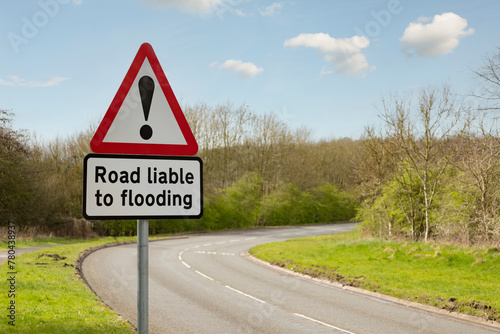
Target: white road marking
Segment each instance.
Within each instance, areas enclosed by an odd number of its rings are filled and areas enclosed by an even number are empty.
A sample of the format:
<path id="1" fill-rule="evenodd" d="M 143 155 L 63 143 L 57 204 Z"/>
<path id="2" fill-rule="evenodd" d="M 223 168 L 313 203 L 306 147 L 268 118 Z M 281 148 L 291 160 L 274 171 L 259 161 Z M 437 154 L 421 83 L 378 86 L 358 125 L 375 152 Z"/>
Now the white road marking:
<path id="1" fill-rule="evenodd" d="M 266 303 L 266 302 L 262 300 L 247 294 L 243 292 L 226 285 L 225 287 L 231 290 L 247 297 L 257 301 L 261 303 L 267 304 Z"/>
<path id="2" fill-rule="evenodd" d="M 236 254 L 232 253 L 218 252 L 202 251 L 196 251 L 193 253 L 200 254 L 216 255 L 220 255 L 233 256 Z"/>
<path id="3" fill-rule="evenodd" d="M 295 313 L 294 314 L 296 315 L 303 318 L 317 323 L 334 329 L 341 331 L 344 333 L 349 334 L 356 334 L 354 333 L 341 328 L 328 324 L 323 322 L 306 316 L 301 314 Z"/>
<path id="4" fill-rule="evenodd" d="M 214 281 L 214 279 L 196 270 L 195 271 L 195 272 L 203 277 L 204 277 L 212 281 Z"/>
<path id="5" fill-rule="evenodd" d="M 180 252 L 178 256 L 179 261 L 185 266 L 188 268 L 191 268 L 191 266 L 187 264 L 187 263 L 183 261 L 182 256 L 182 255 L 184 251 L 184 250 Z"/>
<path id="6" fill-rule="evenodd" d="M 354 333 L 335 326 L 326 323 L 306 316 L 298 313 L 293 313 L 297 316 L 317 323 L 342 332 L 348 334 L 356 334 Z M 245 293 L 239 290 L 233 288 L 225 284 L 225 287 L 233 291 L 246 297 L 261 303 L 266 304 L 268 303 L 265 301 Z M 194 253 L 205 254 L 212 254 L 227 255 L 234 256 L 234 253 L 224 253 L 201 251 L 197 251 Z M 182 255 L 185 250 L 184 250 L 179 253 L 178 258 L 181 263 L 188 268 L 192 269 L 192 267 L 188 264 L 182 260 Z M 196 273 L 205 278 L 212 281 L 216 282 L 214 279 L 208 276 L 197 270 L 193 269 Z M 257 238 L 253 237 L 244 239 L 245 240 L 252 240 Z M 238 242 L 242 239 L 233 240 L 228 242 Z M 192 247 L 193 249 L 201 247 L 200 245 Z M 213 244 L 206 244 L 202 246 L 209 246 Z M 227 242 L 219 242 L 218 244 L 223 244 Z M 8 257 L 5 255 L 0 255 L 0 257 Z"/>

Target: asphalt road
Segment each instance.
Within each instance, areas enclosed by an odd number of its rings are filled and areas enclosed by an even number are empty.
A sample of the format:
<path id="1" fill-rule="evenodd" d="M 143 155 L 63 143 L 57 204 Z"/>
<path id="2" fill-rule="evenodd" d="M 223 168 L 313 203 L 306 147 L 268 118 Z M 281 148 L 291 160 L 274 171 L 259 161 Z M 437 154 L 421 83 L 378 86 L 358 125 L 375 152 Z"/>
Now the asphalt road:
<path id="1" fill-rule="evenodd" d="M 500 332 L 492 328 L 394 303 L 286 273 L 254 261 L 246 253 L 249 248 L 259 244 L 301 237 L 341 232 L 352 229 L 352 224 L 328 225 L 245 231 L 199 235 L 149 243 L 149 319 L 150 333 L 316 333 L 440 333 L 472 333 L 479 334 Z M 107 304 L 124 318 L 136 326 L 137 288 L 137 245 L 131 244 L 101 249 L 91 254 L 83 261 L 82 270 L 89 285 Z"/>

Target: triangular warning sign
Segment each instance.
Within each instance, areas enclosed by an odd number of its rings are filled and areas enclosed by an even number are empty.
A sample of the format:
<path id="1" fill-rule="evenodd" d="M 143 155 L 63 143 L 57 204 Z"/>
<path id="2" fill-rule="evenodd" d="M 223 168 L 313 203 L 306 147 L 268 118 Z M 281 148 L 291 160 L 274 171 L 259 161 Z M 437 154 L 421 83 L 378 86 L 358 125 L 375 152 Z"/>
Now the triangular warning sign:
<path id="1" fill-rule="evenodd" d="M 155 155 L 177 155 L 188 156 L 195 155 L 199 149 L 196 141 L 166 77 L 150 44 L 142 44 L 112 102 L 91 141 L 90 146 L 93 152 L 98 153 Z"/>

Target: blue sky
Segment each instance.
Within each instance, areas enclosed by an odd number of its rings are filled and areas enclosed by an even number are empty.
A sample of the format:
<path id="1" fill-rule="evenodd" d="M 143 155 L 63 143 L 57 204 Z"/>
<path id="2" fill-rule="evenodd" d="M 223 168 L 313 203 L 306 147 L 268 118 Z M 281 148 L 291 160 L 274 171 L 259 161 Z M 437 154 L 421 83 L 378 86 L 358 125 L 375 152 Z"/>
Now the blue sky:
<path id="1" fill-rule="evenodd" d="M 9 0 L 0 2 L 0 107 L 16 113 L 14 127 L 26 129 L 47 140 L 70 135 L 88 128 L 91 123 L 100 123 L 141 44 L 147 42 L 152 45 L 175 94 L 181 105 L 201 103 L 212 105 L 229 102 L 237 106 L 245 103 L 256 114 L 273 112 L 293 128 L 305 126 L 311 130 L 314 138 L 359 137 L 366 126 L 378 123 L 377 112 L 382 96 L 394 93 L 405 93 L 425 87 L 447 84 L 460 94 L 468 94 L 478 85 L 471 69 L 481 65 L 485 55 L 496 53 L 500 44 L 500 0 L 455 0 L 390 0 L 350 1 L 330 0 L 304 1 L 216 0 L 55 0 L 17 1 Z"/>

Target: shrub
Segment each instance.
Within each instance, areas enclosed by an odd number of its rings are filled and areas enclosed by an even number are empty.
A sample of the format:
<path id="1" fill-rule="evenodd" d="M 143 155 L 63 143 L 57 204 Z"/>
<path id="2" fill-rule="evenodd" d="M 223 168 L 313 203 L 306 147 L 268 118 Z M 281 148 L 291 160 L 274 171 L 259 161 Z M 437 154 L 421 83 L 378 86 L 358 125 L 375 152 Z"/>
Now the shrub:
<path id="1" fill-rule="evenodd" d="M 312 195 L 307 192 L 302 192 L 295 186 L 291 184 L 286 184 L 264 198 L 258 221 L 258 225 L 268 226 L 289 225 L 305 224 L 313 222 L 316 214 L 312 199 Z"/>
<path id="2" fill-rule="evenodd" d="M 261 193 L 262 185 L 262 180 L 256 174 L 248 174 L 236 182 L 230 187 L 206 198 L 204 214 L 201 225 L 204 230 L 213 230 L 252 227 L 258 215 L 262 197 Z"/>
<path id="3" fill-rule="evenodd" d="M 338 189 L 333 185 L 327 185 L 316 188 L 313 192 L 313 200 L 316 207 L 316 213 L 315 222 L 322 223 L 351 220 L 355 217 L 358 208 L 358 204 L 354 197 Z"/>

